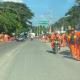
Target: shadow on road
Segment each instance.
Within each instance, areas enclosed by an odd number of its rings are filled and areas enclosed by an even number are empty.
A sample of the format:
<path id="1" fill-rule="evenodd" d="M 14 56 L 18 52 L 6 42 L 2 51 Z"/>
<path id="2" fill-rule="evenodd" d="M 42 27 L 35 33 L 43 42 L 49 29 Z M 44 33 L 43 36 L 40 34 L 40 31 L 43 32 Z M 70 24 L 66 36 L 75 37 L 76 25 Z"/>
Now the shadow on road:
<path id="1" fill-rule="evenodd" d="M 62 51 L 57 54 L 60 54 L 63 58 L 72 59 L 74 60 L 74 59 L 71 54 L 69 50 L 64 50 L 66 51 Z M 51 50 L 48 50 L 45 52 L 53 54 L 55 53 Z"/>
<path id="2" fill-rule="evenodd" d="M 56 53 L 52 50 L 47 50 L 46 52 L 54 54 Z"/>
<path id="3" fill-rule="evenodd" d="M 52 53 L 54 52 L 50 50 L 48 50 L 45 52 Z"/>
<path id="4" fill-rule="evenodd" d="M 64 57 L 64 58 L 73 59 L 73 58 L 69 50 L 64 50 L 66 51 L 62 51 L 58 53 Z"/>

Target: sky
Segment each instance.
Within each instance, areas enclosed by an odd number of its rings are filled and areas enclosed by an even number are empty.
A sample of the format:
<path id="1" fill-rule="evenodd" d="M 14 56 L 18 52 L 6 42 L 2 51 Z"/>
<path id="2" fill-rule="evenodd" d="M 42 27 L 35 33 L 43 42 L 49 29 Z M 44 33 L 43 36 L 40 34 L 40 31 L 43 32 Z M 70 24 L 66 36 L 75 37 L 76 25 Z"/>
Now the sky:
<path id="1" fill-rule="evenodd" d="M 65 15 L 65 14 L 71 7 L 72 6 L 74 5 L 75 0 L 1 0 L 4 1 L 10 1 L 17 2 L 21 2 L 25 4 L 31 9 L 34 14 L 34 16 L 32 20 L 33 24 L 37 25 L 40 21 L 48 21 L 52 23 L 56 22 L 56 21 Z"/>

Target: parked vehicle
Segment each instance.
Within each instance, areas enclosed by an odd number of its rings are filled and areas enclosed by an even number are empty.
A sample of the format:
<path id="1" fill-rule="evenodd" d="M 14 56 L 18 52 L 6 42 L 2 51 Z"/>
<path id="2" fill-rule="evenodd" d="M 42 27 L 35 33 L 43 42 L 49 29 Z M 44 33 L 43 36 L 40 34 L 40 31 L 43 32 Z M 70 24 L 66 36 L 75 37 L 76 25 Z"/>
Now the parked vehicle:
<path id="1" fill-rule="evenodd" d="M 30 37 L 31 42 L 35 37 L 35 33 L 30 33 L 30 35 L 29 33 Z"/>
<path id="2" fill-rule="evenodd" d="M 23 32 L 21 33 L 17 36 L 16 37 L 16 41 L 24 41 L 27 37 L 27 32 Z"/>
<path id="3" fill-rule="evenodd" d="M 22 36 L 17 36 L 16 39 L 16 41 L 24 41 L 26 39 Z"/>

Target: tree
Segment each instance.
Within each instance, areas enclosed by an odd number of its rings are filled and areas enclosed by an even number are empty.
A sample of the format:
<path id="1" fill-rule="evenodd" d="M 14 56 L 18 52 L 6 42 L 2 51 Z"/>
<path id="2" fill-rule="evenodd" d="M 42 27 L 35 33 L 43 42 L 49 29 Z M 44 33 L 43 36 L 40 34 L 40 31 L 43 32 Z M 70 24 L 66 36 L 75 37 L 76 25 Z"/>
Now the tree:
<path id="1" fill-rule="evenodd" d="M 79 6 L 80 4 L 80 0 L 76 0 L 76 2 Z"/>
<path id="2" fill-rule="evenodd" d="M 68 26 L 72 26 L 73 27 L 78 24 L 80 23 L 80 0 L 76 0 L 76 4 L 70 8 L 68 12 L 66 13 L 64 17 L 60 18 L 57 22 L 52 25 L 53 28 L 58 28 L 58 29 L 62 27 L 63 25 L 64 28 L 68 28 Z"/>
<path id="3" fill-rule="evenodd" d="M 67 21 L 69 22 L 71 26 L 73 26 L 77 25 L 80 21 L 80 0 L 76 0 L 76 3 L 73 7 L 72 5 L 72 9 L 71 7 L 68 12 L 65 14 L 66 16 L 69 15 L 69 17 L 67 17 Z"/>
<path id="4" fill-rule="evenodd" d="M 28 30 L 26 29 L 30 26 L 29 25 L 25 23 L 27 22 L 33 17 L 33 13 L 31 11 L 26 5 L 21 3 L 7 2 L 3 2 L 1 3 L 0 4 L 0 23 L 1 31 L 0 29 L 1 32 L 12 33 L 14 32 L 19 33 L 24 30 Z"/>

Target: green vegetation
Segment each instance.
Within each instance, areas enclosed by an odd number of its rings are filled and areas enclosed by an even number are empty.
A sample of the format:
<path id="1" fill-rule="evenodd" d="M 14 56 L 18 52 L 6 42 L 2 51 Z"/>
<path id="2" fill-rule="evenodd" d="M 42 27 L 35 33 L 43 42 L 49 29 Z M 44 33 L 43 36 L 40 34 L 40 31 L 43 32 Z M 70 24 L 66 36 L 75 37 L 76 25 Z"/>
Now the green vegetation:
<path id="1" fill-rule="evenodd" d="M 16 33 L 17 34 L 23 31 L 27 31 L 30 27 L 30 25 L 26 23 L 30 23 L 30 20 L 33 16 L 33 14 L 29 8 L 30 7 L 28 7 L 24 4 L 20 3 L 8 2 L 0 2 L 0 33 L 3 32 L 7 33 L 8 34 Z"/>
<path id="2" fill-rule="evenodd" d="M 76 0 L 75 3 L 75 5 L 71 7 L 67 13 L 66 12 L 65 16 L 60 19 L 55 23 L 51 26 L 54 28 L 58 28 L 58 29 L 62 27 L 63 26 L 66 30 L 68 27 L 69 26 L 74 27 L 78 24 L 80 24 L 80 0 Z"/>
<path id="3" fill-rule="evenodd" d="M 37 34 L 35 35 L 38 35 L 45 34 L 47 30 L 47 27 L 43 26 L 39 25 L 41 26 L 34 26 L 33 28 L 33 32 Z"/>

